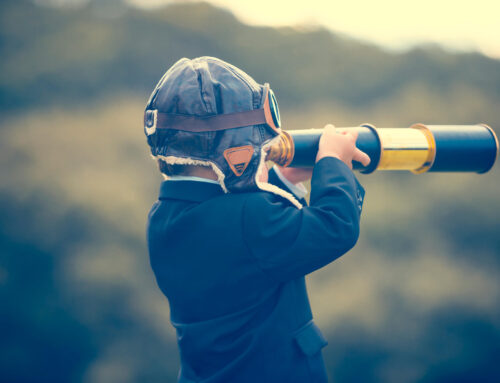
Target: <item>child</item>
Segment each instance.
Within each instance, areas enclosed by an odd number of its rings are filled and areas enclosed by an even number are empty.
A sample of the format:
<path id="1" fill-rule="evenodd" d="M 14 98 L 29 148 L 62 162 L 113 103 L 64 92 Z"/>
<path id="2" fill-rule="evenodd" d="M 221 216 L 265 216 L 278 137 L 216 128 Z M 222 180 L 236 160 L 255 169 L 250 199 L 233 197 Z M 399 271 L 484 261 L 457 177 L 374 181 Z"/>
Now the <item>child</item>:
<path id="1" fill-rule="evenodd" d="M 202 57 L 192 60 L 182 59 L 166 72 L 152 93 L 145 112 L 145 130 L 152 153 L 166 179 L 161 185 L 159 198 L 149 214 L 148 241 L 151 264 L 160 288 L 169 301 L 172 323 L 176 330 L 181 362 L 178 382 L 327 382 L 321 350 L 327 342 L 313 321 L 305 285 L 305 275 L 328 264 L 352 248 L 357 240 L 364 191 L 350 169 L 352 159 L 368 164 L 368 156 L 355 147 L 356 134 L 337 134 L 332 126 L 324 128 L 313 172 L 300 169 L 274 168 L 268 171 L 265 162 L 266 151 L 281 132 L 277 103 L 268 85 L 259 85 L 243 71 L 216 58 Z M 306 206 L 300 182 L 312 175 L 310 206 Z"/>

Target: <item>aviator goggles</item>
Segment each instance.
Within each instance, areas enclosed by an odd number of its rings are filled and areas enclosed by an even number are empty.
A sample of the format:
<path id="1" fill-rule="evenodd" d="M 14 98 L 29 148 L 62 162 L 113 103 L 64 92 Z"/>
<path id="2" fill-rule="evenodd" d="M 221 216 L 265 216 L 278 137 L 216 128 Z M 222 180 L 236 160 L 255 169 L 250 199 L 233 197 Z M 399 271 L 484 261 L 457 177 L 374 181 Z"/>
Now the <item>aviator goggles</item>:
<path id="1" fill-rule="evenodd" d="M 249 111 L 239 112 L 227 114 L 203 116 L 197 116 L 174 114 L 158 112 L 158 110 L 146 110 L 144 118 L 145 131 L 148 136 L 154 134 L 157 129 L 169 129 L 192 132 L 201 132 L 218 131 L 248 126 L 264 124 L 276 134 L 281 132 L 281 124 L 278 104 L 275 97 L 267 82 L 264 86 L 264 102 L 262 108 Z"/>

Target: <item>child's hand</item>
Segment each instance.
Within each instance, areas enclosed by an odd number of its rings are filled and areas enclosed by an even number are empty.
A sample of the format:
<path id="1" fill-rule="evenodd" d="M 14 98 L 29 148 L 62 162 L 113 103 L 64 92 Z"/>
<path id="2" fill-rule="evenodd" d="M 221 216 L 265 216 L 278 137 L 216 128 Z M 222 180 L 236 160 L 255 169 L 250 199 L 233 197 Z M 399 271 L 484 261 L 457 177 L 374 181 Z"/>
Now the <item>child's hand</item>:
<path id="1" fill-rule="evenodd" d="M 354 130 L 351 132 L 343 132 L 340 134 L 337 133 L 333 125 L 328 124 L 325 127 L 319 143 L 319 147 L 316 159 L 316 162 L 325 157 L 335 157 L 339 159 L 352 169 L 352 161 L 354 160 L 359 162 L 366 166 L 370 163 L 370 159 L 368 155 L 357 148 L 355 144 L 358 136 L 358 132 Z"/>

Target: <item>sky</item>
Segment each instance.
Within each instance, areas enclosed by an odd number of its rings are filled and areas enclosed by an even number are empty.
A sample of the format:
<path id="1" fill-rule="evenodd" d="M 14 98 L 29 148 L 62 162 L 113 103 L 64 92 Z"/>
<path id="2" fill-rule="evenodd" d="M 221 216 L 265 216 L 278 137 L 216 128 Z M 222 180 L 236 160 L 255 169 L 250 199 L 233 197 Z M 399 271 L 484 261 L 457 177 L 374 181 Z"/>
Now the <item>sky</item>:
<path id="1" fill-rule="evenodd" d="M 390 49 L 406 49 L 420 43 L 437 43 L 448 49 L 463 51 L 479 51 L 487 55 L 500 59 L 500 0 L 423 0 L 415 1 L 393 0 L 352 1 L 298 0 L 208 0 L 209 3 L 229 9 L 243 22 L 254 25 L 283 26 L 287 25 L 298 26 L 320 25 L 349 36 L 378 44 Z M 126 0 L 130 3 L 143 7 L 154 7 L 174 2 L 172 0 Z"/>

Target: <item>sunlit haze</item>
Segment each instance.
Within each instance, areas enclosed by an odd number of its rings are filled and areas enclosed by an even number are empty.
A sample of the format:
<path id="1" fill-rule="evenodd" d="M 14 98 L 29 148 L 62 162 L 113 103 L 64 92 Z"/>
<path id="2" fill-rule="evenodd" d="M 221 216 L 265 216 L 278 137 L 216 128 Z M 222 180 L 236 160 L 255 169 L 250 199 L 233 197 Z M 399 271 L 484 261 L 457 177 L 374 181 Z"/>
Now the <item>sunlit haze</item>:
<path id="1" fill-rule="evenodd" d="M 416 2 L 408 2 L 392 0 L 340 2 L 319 0 L 297 1 L 241 0 L 208 0 L 213 4 L 230 9 L 239 19 L 249 24 L 278 26 L 291 25 L 320 25 L 349 36 L 373 42 L 394 49 L 403 49 L 422 43 L 436 43 L 450 49 L 462 51 L 476 50 L 493 57 L 500 58 L 500 23 L 497 18 L 500 11 L 500 2 L 492 0 L 481 0 L 461 2 L 454 0 L 423 0 Z M 132 4 L 147 7 L 153 7 L 175 2 L 171 0 L 127 0 Z"/>

